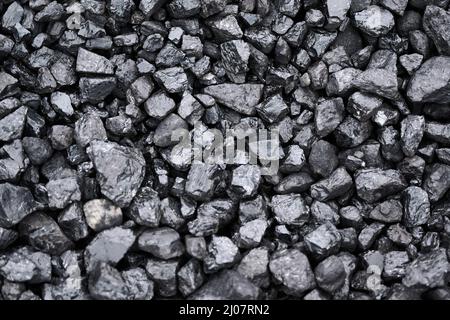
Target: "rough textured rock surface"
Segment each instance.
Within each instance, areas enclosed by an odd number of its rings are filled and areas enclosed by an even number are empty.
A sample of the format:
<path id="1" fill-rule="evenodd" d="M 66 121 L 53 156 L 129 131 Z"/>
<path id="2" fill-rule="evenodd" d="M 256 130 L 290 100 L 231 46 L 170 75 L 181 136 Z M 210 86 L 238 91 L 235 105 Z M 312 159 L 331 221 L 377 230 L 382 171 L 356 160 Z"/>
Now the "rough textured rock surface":
<path id="1" fill-rule="evenodd" d="M 0 300 L 113 300 L 212 299 L 343 300 L 450 299 L 449 275 L 450 209 L 450 0 L 433 0 L 0 0 Z"/>

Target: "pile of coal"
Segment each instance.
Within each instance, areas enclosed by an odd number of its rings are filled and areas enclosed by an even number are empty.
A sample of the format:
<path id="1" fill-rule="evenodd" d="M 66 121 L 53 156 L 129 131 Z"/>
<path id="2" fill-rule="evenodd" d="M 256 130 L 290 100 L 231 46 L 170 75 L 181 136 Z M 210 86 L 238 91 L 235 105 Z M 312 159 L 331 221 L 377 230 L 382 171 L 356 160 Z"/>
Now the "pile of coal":
<path id="1" fill-rule="evenodd" d="M 450 299 L 450 0 L 1 0 L 0 5 L 0 300 L 140 299 L 352 299 Z M 172 137 L 178 129 L 203 138 L 201 148 L 208 148 L 230 131 L 266 129 L 277 132 L 279 166 L 269 175 L 263 158 L 254 163 L 244 154 L 237 154 L 233 162 L 193 161 L 194 151 Z"/>

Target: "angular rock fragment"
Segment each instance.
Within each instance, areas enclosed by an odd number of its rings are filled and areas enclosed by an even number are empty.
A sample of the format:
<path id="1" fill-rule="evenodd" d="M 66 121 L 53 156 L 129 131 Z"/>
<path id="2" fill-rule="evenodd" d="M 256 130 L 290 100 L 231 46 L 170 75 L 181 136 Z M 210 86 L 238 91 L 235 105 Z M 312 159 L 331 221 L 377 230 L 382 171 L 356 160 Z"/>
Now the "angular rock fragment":
<path id="1" fill-rule="evenodd" d="M 364 200 L 372 203 L 392 194 L 403 190 L 406 186 L 404 179 L 398 171 L 394 170 L 368 169 L 364 169 L 357 172 L 355 176 L 355 185 L 358 196 Z"/>
<path id="2" fill-rule="evenodd" d="M 426 7 L 423 17 L 423 27 L 428 36 L 432 39 L 439 53 L 443 55 L 450 55 L 450 16 L 449 12 L 434 5 L 430 5 Z"/>
<path id="3" fill-rule="evenodd" d="M 446 276 L 448 272 L 448 262 L 444 249 L 439 249 L 426 254 L 422 254 L 416 259 L 406 268 L 405 275 L 402 281 L 403 284 L 408 287 L 419 288 L 432 288 L 444 285 Z"/>
<path id="4" fill-rule="evenodd" d="M 235 270 L 224 270 L 215 275 L 198 290 L 188 298 L 195 300 L 255 300 L 261 297 L 261 292 L 258 286 L 255 285 Z"/>
<path id="5" fill-rule="evenodd" d="M 112 63 L 106 58 L 102 56 L 82 48 L 81 47 L 78 51 L 76 66 L 76 71 L 82 73 L 113 75 L 114 73 L 114 68 Z"/>
<path id="6" fill-rule="evenodd" d="M 174 260 L 163 260 L 149 259 L 145 267 L 148 275 L 156 284 L 158 294 L 164 297 L 169 297 L 174 296 L 177 292 L 177 276 L 178 262 Z"/>
<path id="7" fill-rule="evenodd" d="M 232 265 L 239 259 L 240 255 L 239 250 L 235 244 L 228 238 L 219 236 L 213 236 L 212 240 L 208 246 L 208 253 L 204 260 L 204 269 L 206 273 L 212 273 L 216 272 L 221 269 L 226 268 Z"/>
<path id="8" fill-rule="evenodd" d="M 258 84 L 223 84 L 206 87 L 203 92 L 209 95 L 216 99 L 218 103 L 222 104 L 231 109 L 246 115 L 253 115 L 255 112 L 255 107 L 260 101 L 262 94 L 263 86 Z"/>
<path id="9" fill-rule="evenodd" d="M 31 246 L 40 251 L 53 255 L 59 255 L 73 246 L 73 244 L 62 231 L 56 222 L 50 217 L 42 213 L 35 213 L 22 220 L 19 226 L 19 229 L 21 236 L 25 237 Z"/>
<path id="10" fill-rule="evenodd" d="M 354 17 L 354 21 L 357 28 L 358 28 L 367 34 L 374 37 L 378 37 L 386 34 L 393 28 L 395 23 L 393 15 L 387 10 L 375 5 L 372 5 L 361 11 L 356 13 Z"/>
<path id="11" fill-rule="evenodd" d="M 403 194 L 404 200 L 404 222 L 407 227 L 417 227 L 426 224 L 430 216 L 430 205 L 427 193 L 421 187 L 411 186 L 404 190 Z"/>
<path id="12" fill-rule="evenodd" d="M 151 253 L 155 257 L 166 260 L 174 258 L 181 256 L 184 252 L 184 247 L 180 239 L 180 235 L 174 230 L 170 228 L 164 227 L 163 228 L 153 229 L 146 231 L 139 236 L 138 241 L 138 245 L 141 250 Z"/>
<path id="13" fill-rule="evenodd" d="M 90 200 L 83 205 L 83 210 L 86 222 L 90 228 L 97 232 L 113 227 L 120 225 L 122 222 L 122 213 L 121 209 L 108 200 L 104 199 L 94 199 Z"/>
<path id="14" fill-rule="evenodd" d="M 276 195 L 272 197 L 271 206 L 276 219 L 279 224 L 286 224 L 296 226 L 301 226 L 306 223 L 309 216 L 309 209 L 306 205 L 305 201 L 300 195 L 296 194 L 288 194 L 284 195 Z"/>
<path id="15" fill-rule="evenodd" d="M 329 222 L 321 225 L 317 228 L 311 232 L 307 234 L 304 238 L 305 245 L 307 249 L 314 257 L 318 259 L 322 259 L 331 255 L 337 253 L 341 245 L 342 238 L 340 234 L 334 225 Z"/>
<path id="16" fill-rule="evenodd" d="M 0 142 L 7 142 L 16 139 L 21 139 L 25 125 L 28 110 L 26 106 L 22 106 L 12 113 L 0 119 Z"/>
<path id="17" fill-rule="evenodd" d="M 120 261 L 128 251 L 133 244 L 136 238 L 131 230 L 120 227 L 116 227 L 101 232 L 89 243 L 84 252 L 84 258 L 86 269 L 88 272 L 94 269 L 99 262 L 105 262 L 114 265 Z"/>
<path id="18" fill-rule="evenodd" d="M 40 205 L 35 201 L 31 192 L 27 188 L 18 186 L 8 183 L 2 183 L 0 186 L 0 226 L 7 228 L 14 226 L 27 216 L 40 208 Z"/>
<path id="19" fill-rule="evenodd" d="M 98 141 L 97 140 L 92 142 L 88 150 L 88 154 L 94 165 L 101 191 L 104 195 L 120 207 L 125 207 L 130 204 L 137 192 L 143 180 L 145 172 L 145 161 L 140 151 L 133 148 L 121 146 L 115 143 Z M 109 165 L 113 162 L 113 166 Z"/>
<path id="20" fill-rule="evenodd" d="M 410 100 L 414 102 L 421 102 L 419 103 L 430 102 L 445 103 L 450 102 L 450 58 L 445 56 L 437 56 L 425 61 L 419 69 L 415 73 L 409 82 L 407 90 L 407 95 Z"/>
<path id="21" fill-rule="evenodd" d="M 269 268 L 274 278 L 281 283 L 286 293 L 296 296 L 301 296 L 306 291 L 313 289 L 316 285 L 313 272 L 307 257 L 303 253 L 296 249 L 287 249 L 275 253 L 270 257 Z"/>
<path id="22" fill-rule="evenodd" d="M 353 183 L 352 177 L 348 173 L 343 167 L 342 167 L 337 169 L 327 178 L 316 183 L 312 185 L 310 189 L 312 197 L 318 200 L 323 201 L 331 200 L 343 195 L 352 187 Z"/>

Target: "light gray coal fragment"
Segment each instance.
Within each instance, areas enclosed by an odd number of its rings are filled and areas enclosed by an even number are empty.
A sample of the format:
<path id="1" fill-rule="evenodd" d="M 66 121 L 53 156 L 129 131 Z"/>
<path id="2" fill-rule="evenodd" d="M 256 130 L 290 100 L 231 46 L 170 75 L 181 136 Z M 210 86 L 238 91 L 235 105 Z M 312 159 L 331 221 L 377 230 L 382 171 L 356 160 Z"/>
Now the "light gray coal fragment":
<path id="1" fill-rule="evenodd" d="M 284 195 L 276 195 L 272 197 L 271 203 L 271 207 L 273 212 L 275 216 L 276 221 L 280 224 L 285 224 L 295 226 L 301 226 L 306 223 L 309 217 L 309 209 L 306 204 L 303 198 L 298 194 L 288 194 Z"/>
<path id="2" fill-rule="evenodd" d="M 160 220 L 162 214 L 160 206 L 160 200 L 156 191 L 149 187 L 142 187 L 136 195 L 131 203 L 128 211 L 128 215 L 138 224 L 150 227 L 158 227 Z"/>
<path id="3" fill-rule="evenodd" d="M 381 97 L 394 100 L 398 98 L 398 84 L 397 75 L 393 72 L 386 69 L 380 69 L 375 68 L 371 69 L 368 69 L 360 74 L 354 79 L 353 84 L 354 87 L 364 92 L 375 94 Z"/>
<path id="4" fill-rule="evenodd" d="M 5 72 L 0 72 L 0 95 L 6 94 L 7 93 L 13 89 L 17 84 L 18 83 L 18 79 L 17 79 L 11 75 Z"/>
<path id="5" fill-rule="evenodd" d="M 382 106 L 383 100 L 377 96 L 361 92 L 355 92 L 349 99 L 347 109 L 357 120 L 362 121 L 366 121 L 372 118 L 372 117 L 379 109 Z"/>
<path id="6" fill-rule="evenodd" d="M 128 293 L 127 300 L 152 300 L 154 293 L 154 285 L 152 281 L 148 277 L 144 269 L 140 268 L 134 268 L 122 272 L 121 275 L 128 289 Z"/>
<path id="7" fill-rule="evenodd" d="M 186 236 L 185 239 L 185 245 L 186 253 L 195 258 L 201 261 L 206 257 L 207 253 L 207 247 L 206 243 L 205 238 L 201 237 Z"/>
<path id="8" fill-rule="evenodd" d="M 82 100 L 87 102 L 94 103 L 98 103 L 102 101 L 113 91 L 116 86 L 117 81 L 115 77 L 111 77 L 97 78 L 99 77 L 92 78 L 82 77 L 79 81 L 79 86 Z"/>
<path id="9" fill-rule="evenodd" d="M 109 264 L 116 265 L 125 255 L 133 244 L 136 238 L 131 230 L 120 227 L 115 227 L 98 233 L 94 239 L 90 242 L 84 251 L 84 258 L 86 269 L 89 272 L 93 270 L 99 262 L 104 262 Z"/>
<path id="10" fill-rule="evenodd" d="M 268 267 L 269 263 L 269 253 L 267 248 L 262 247 L 258 247 L 249 251 L 248 254 L 243 257 L 238 266 L 236 270 L 242 275 L 254 283 L 257 287 L 266 287 L 270 284 L 269 277 L 269 271 Z"/>
<path id="11" fill-rule="evenodd" d="M 355 173 L 355 185 L 358 196 L 367 202 L 372 203 L 384 198 L 389 195 L 399 192 L 406 188 L 406 183 L 402 175 L 398 171 L 394 170 L 370 169 L 363 169 Z"/>
<path id="12" fill-rule="evenodd" d="M 114 69 L 113 65 L 110 60 L 102 56 L 79 47 L 77 58 L 76 67 L 76 71 L 82 73 L 113 75 L 114 73 Z"/>
<path id="13" fill-rule="evenodd" d="M 6 249 L 13 243 L 18 239 L 18 234 L 17 232 L 13 230 L 0 227 L 0 250 L 4 250 Z"/>
<path id="14" fill-rule="evenodd" d="M 156 81 L 161 85 L 170 93 L 179 93 L 185 91 L 188 87 L 188 81 L 187 77 L 182 68 L 178 67 L 169 68 L 160 70 L 155 72 L 154 76 Z"/>
<path id="15" fill-rule="evenodd" d="M 299 172 L 301 173 L 297 173 L 291 174 L 285 177 L 274 187 L 274 191 L 279 194 L 299 193 L 308 190 L 314 182 L 314 180 L 309 173 Z"/>
<path id="16" fill-rule="evenodd" d="M 170 15 L 175 18 L 185 18 L 197 15 L 200 11 L 201 7 L 201 1 L 199 0 L 175 0 L 171 2 L 167 5 L 167 9 Z"/>
<path id="17" fill-rule="evenodd" d="M 404 190 L 403 194 L 404 204 L 404 222 L 407 227 L 417 227 L 426 224 L 430 216 L 430 204 L 427 192 L 421 188 L 415 186 L 411 186 Z"/>
<path id="18" fill-rule="evenodd" d="M 37 250 L 53 255 L 59 255 L 73 246 L 73 244 L 62 231 L 56 222 L 50 217 L 42 213 L 35 213 L 22 220 L 19 226 L 19 231 L 21 236 L 27 239 L 28 243 Z"/>
<path id="19" fill-rule="evenodd" d="M 238 194 L 241 198 L 248 198 L 252 197 L 257 193 L 261 179 L 261 171 L 258 165 L 242 165 L 233 170 L 231 182 L 230 186 L 234 192 Z"/>
<path id="20" fill-rule="evenodd" d="M 188 298 L 194 300 L 256 300 L 262 296 L 261 291 L 259 288 L 235 270 L 224 270 L 215 275 L 198 290 Z"/>
<path id="21" fill-rule="evenodd" d="M 399 224 L 396 224 L 391 226 L 387 229 L 386 233 L 389 239 L 395 244 L 401 247 L 406 247 L 410 244 L 412 240 L 412 236 L 403 226 Z"/>
<path id="22" fill-rule="evenodd" d="M 321 224 L 325 223 L 326 222 L 330 222 L 336 226 L 339 222 L 340 218 L 337 212 L 337 207 L 332 204 L 334 203 L 328 203 L 317 201 L 315 199 L 311 205 L 311 216 L 316 223 Z"/>
<path id="23" fill-rule="evenodd" d="M 43 22 L 56 21 L 60 19 L 64 14 L 65 11 L 63 6 L 59 3 L 57 1 L 53 1 L 47 5 L 33 17 L 36 22 Z"/>
<path id="24" fill-rule="evenodd" d="M 176 295 L 177 291 L 177 271 L 179 264 L 176 260 L 163 260 L 149 259 L 145 267 L 148 275 L 155 282 L 156 286 L 156 290 L 158 294 L 164 297 L 170 297 Z"/>
<path id="25" fill-rule="evenodd" d="M 97 232 L 113 227 L 118 226 L 122 223 L 122 212 L 120 208 L 116 206 L 110 201 L 106 199 L 94 199 L 90 200 L 83 205 L 83 210 L 87 225 L 92 229 Z"/>
<path id="26" fill-rule="evenodd" d="M 354 22 L 357 28 L 358 28 L 365 33 L 373 37 L 378 37 L 386 34 L 394 27 L 395 23 L 393 15 L 387 10 L 375 5 L 372 5 L 365 9 L 356 13 L 354 17 Z"/>
<path id="27" fill-rule="evenodd" d="M 184 245 L 180 240 L 180 236 L 177 231 L 166 227 L 161 228 L 153 229 L 144 232 L 139 236 L 138 241 L 138 245 L 140 250 L 151 253 L 154 256 L 158 258 L 166 260 L 174 258 L 181 256 L 184 252 Z"/>
<path id="28" fill-rule="evenodd" d="M 325 100 L 317 105 L 315 109 L 315 123 L 316 133 L 321 137 L 326 136 L 335 130 L 344 119 L 345 108 L 342 98 L 335 98 L 333 99 Z"/>
<path id="29" fill-rule="evenodd" d="M 311 254 L 315 258 L 320 260 L 338 252 L 341 245 L 342 238 L 340 233 L 332 223 L 326 222 L 315 229 L 304 237 L 304 242 L 307 249 Z"/>
<path id="30" fill-rule="evenodd" d="M 202 286 L 203 282 L 205 281 L 205 277 L 202 270 L 201 265 L 197 260 L 191 259 L 177 272 L 178 288 L 182 295 L 186 297 L 195 292 L 198 288 Z"/>
<path id="31" fill-rule="evenodd" d="M 300 171 L 301 169 L 304 165 L 306 161 L 306 157 L 305 157 L 303 149 L 302 149 L 297 145 L 292 145 L 288 147 L 287 154 L 283 161 L 283 162 L 280 167 L 280 171 L 284 173 L 291 173 Z"/>
<path id="32" fill-rule="evenodd" d="M 17 1 L 13 1 L 8 7 L 4 13 L 2 17 L 2 27 L 10 31 L 11 31 L 16 24 L 20 23 L 23 17 L 24 13 L 24 9 Z"/>
<path id="33" fill-rule="evenodd" d="M 2 183 L 0 186 L 0 226 L 7 228 L 14 226 L 27 216 L 40 208 L 40 204 L 35 201 L 31 192 L 27 188 L 18 186 L 8 183 Z"/>
<path id="34" fill-rule="evenodd" d="M 95 268 L 90 272 L 89 277 L 89 292 L 92 298 L 99 300 L 126 300 L 129 294 L 128 288 L 125 283 L 119 271 L 106 263 L 102 262 L 97 264 Z"/>
<path id="35" fill-rule="evenodd" d="M 67 149 L 70 145 L 72 145 L 74 133 L 74 129 L 68 126 L 60 125 L 55 125 L 50 128 L 50 129 L 48 133 L 50 142 L 51 142 L 51 146 L 56 150 L 63 150 Z"/>
<path id="36" fill-rule="evenodd" d="M 362 73 L 361 70 L 353 68 L 345 68 L 331 74 L 329 77 L 326 89 L 327 94 L 330 96 L 343 96 L 349 94 L 354 88 L 354 82 L 357 77 Z"/>
<path id="37" fill-rule="evenodd" d="M 283 100 L 282 96 L 278 94 L 267 99 L 261 103 L 256 106 L 256 110 L 259 116 L 265 121 L 269 123 L 274 123 L 279 121 L 288 114 L 289 108 Z"/>
<path id="38" fill-rule="evenodd" d="M 318 264 L 314 271 L 315 276 L 318 287 L 331 294 L 335 293 L 338 290 L 344 285 L 346 278 L 347 274 L 343 263 L 341 259 L 337 256 L 334 255 L 327 258 Z"/>
<path id="39" fill-rule="evenodd" d="M 327 66 L 323 61 L 319 61 L 319 62 L 312 64 L 308 69 L 308 74 L 311 80 L 311 88 L 315 90 L 318 90 L 325 89 L 326 86 L 328 81 L 328 70 Z"/>
<path id="40" fill-rule="evenodd" d="M 401 135 L 402 149 L 404 154 L 409 157 L 414 156 L 416 152 L 423 137 L 425 126 L 425 120 L 423 116 L 408 115 L 401 123 Z"/>
<path id="41" fill-rule="evenodd" d="M 450 166 L 445 165 L 443 164 L 435 163 L 428 168 L 425 176 L 423 184 L 423 188 L 428 194 L 430 202 L 436 202 L 441 199 L 450 188 L 450 183 L 449 179 L 450 175 Z"/>
<path id="42" fill-rule="evenodd" d="M 0 255 L 0 274 L 8 281 L 20 283 L 26 282 L 33 284 L 50 281 L 51 277 L 51 259 L 49 255 L 42 252 L 36 251 L 29 247 L 26 246 L 17 248 L 13 251 Z M 5 283 L 3 283 L 2 294 L 6 293 Z"/>
<path id="43" fill-rule="evenodd" d="M 430 139 L 440 143 L 444 145 L 450 145 L 450 125 L 432 121 L 430 121 L 425 123 L 425 129 L 424 127 L 425 135 Z"/>
<path id="44" fill-rule="evenodd" d="M 253 115 L 255 112 L 255 108 L 262 96 L 263 85 L 257 84 L 236 84 L 227 83 L 223 84 L 206 87 L 203 93 L 210 95 L 219 103 L 233 110 L 246 115 Z"/>
<path id="45" fill-rule="evenodd" d="M 240 257 L 240 253 L 238 247 L 228 237 L 220 236 L 213 236 L 211 241 L 208 246 L 208 253 L 204 260 L 204 269 L 206 273 L 214 273 L 221 269 L 230 267 L 236 263 Z"/>
<path id="46" fill-rule="evenodd" d="M 269 268 L 271 273 L 276 280 L 281 283 L 285 292 L 295 296 L 302 296 L 307 291 L 313 289 L 316 285 L 313 272 L 307 257 L 303 253 L 296 249 L 289 249 L 276 252 L 270 257 Z"/>
<path id="47" fill-rule="evenodd" d="M 55 110 L 57 112 L 64 116 L 68 117 L 72 116 L 74 112 L 70 98 L 66 93 L 62 92 L 55 92 L 51 94 L 50 101 L 52 106 Z"/>
<path id="48" fill-rule="evenodd" d="M 166 147 L 177 144 L 179 141 L 180 137 L 177 135 L 174 136 L 173 134 L 175 130 L 187 130 L 188 126 L 184 119 L 174 113 L 172 113 L 159 123 L 154 133 L 154 142 L 156 146 L 162 147 Z"/>
<path id="49" fill-rule="evenodd" d="M 57 221 L 62 230 L 71 240 L 76 241 L 87 237 L 89 233 L 87 224 L 84 216 L 82 207 L 79 202 L 75 202 L 63 210 L 58 217 Z"/>
<path id="50" fill-rule="evenodd" d="M 168 96 L 162 91 L 158 91 L 152 95 L 145 101 L 144 108 L 148 115 L 159 120 L 164 119 L 169 113 L 175 109 L 176 105 L 172 98 Z"/>
<path id="51" fill-rule="evenodd" d="M 305 48 L 309 54 L 309 55 L 313 57 L 318 58 L 322 57 L 331 45 L 336 39 L 337 35 L 337 32 L 319 31 L 312 31 L 311 29 L 308 33 L 304 42 L 305 44 Z"/>
<path id="52" fill-rule="evenodd" d="M 423 55 L 416 53 L 412 53 L 414 54 L 407 54 L 400 56 L 399 60 L 404 69 L 409 73 L 407 74 L 413 75 L 416 70 L 420 67 L 422 63 L 424 58 Z"/>
<path id="53" fill-rule="evenodd" d="M 400 222 L 402 218 L 403 214 L 403 207 L 400 201 L 396 200 L 387 200 L 377 205 L 374 209 L 369 212 L 369 217 L 374 220 L 385 223 L 391 223 Z"/>
<path id="54" fill-rule="evenodd" d="M 233 40 L 221 44 L 220 47 L 222 62 L 223 66 L 226 71 L 228 76 L 233 82 L 237 83 L 241 83 L 245 82 L 245 76 L 248 69 L 248 62 L 250 55 L 250 50 L 249 46 L 245 41 L 241 40 Z"/>
<path id="55" fill-rule="evenodd" d="M 2 158 L 0 160 L 0 181 L 17 181 L 21 173 L 23 173 L 27 167 L 29 163 L 26 157 L 22 144 L 19 140 L 14 140 L 12 143 L 4 145 L 0 150 L 2 154 Z"/>
<path id="56" fill-rule="evenodd" d="M 27 113 L 29 108 L 23 106 L 6 116 L 0 119 L 0 142 L 6 142 L 11 141 L 15 139 L 20 139 L 22 136 L 26 121 Z"/>
<path id="57" fill-rule="evenodd" d="M 311 197 L 312 197 L 320 201 L 325 201 L 334 199 L 341 196 L 345 194 L 349 191 L 353 184 L 352 178 L 344 168 L 340 167 L 335 170 L 329 177 L 314 184 L 310 187 Z"/>
<path id="58" fill-rule="evenodd" d="M 237 243 L 240 248 L 252 248 L 256 247 L 260 244 L 268 226 L 267 220 L 262 219 L 257 219 L 247 222 L 240 227 L 237 236 Z"/>
<path id="59" fill-rule="evenodd" d="M 97 179 L 101 189 L 101 193 L 120 207 L 126 207 L 130 204 L 137 192 L 144 178 L 145 170 L 145 160 L 140 150 L 134 148 L 122 146 L 111 142 L 105 142 L 96 140 L 92 142 L 90 147 L 87 152 L 94 165 L 97 175 Z M 113 162 L 113 166 L 109 165 Z"/>
<path id="60" fill-rule="evenodd" d="M 391 280 L 394 279 L 400 279 L 404 277 L 407 265 L 409 264 L 410 260 L 407 253 L 404 251 L 391 251 L 386 254 L 384 258 L 383 278 Z"/>
<path id="61" fill-rule="evenodd" d="M 143 76 L 138 78 L 132 83 L 130 87 L 127 91 L 127 98 L 128 102 L 137 105 L 141 105 L 144 101 L 150 97 L 150 95 L 154 88 L 153 82 L 146 76 Z"/>
<path id="62" fill-rule="evenodd" d="M 155 13 L 168 1 L 166 0 L 141 0 L 139 4 L 139 9 L 148 17 L 152 16 Z"/>
<path id="63" fill-rule="evenodd" d="M 448 262 L 445 251 L 442 248 L 425 254 L 420 254 L 418 258 L 413 261 L 406 269 L 405 276 L 402 281 L 405 286 L 419 289 L 426 288 L 433 288 L 443 286 L 445 283 L 445 278 L 448 272 Z"/>
<path id="64" fill-rule="evenodd" d="M 363 227 L 364 223 L 360 210 L 357 207 L 353 206 L 347 206 L 342 208 L 341 208 L 339 212 L 341 224 L 345 227 L 349 227 L 354 228 L 359 230 Z"/>
<path id="65" fill-rule="evenodd" d="M 49 203 L 49 207 L 55 209 L 62 209 L 75 201 L 81 201 L 81 194 L 79 186 L 77 180 L 74 178 L 62 178 L 64 179 L 50 180 L 46 185 Z"/>
<path id="66" fill-rule="evenodd" d="M 265 54 L 269 54 L 274 48 L 276 44 L 277 38 L 268 28 L 260 27 L 254 27 L 246 30 L 244 34 L 244 38 L 257 49 Z"/>
<path id="67" fill-rule="evenodd" d="M 376 239 L 381 233 L 384 229 L 385 225 L 381 223 L 375 222 L 363 228 L 358 236 L 358 243 L 359 247 L 363 250 L 367 250 L 372 247 L 372 246 Z"/>
<path id="68" fill-rule="evenodd" d="M 211 198 L 220 180 L 220 174 L 221 170 L 218 165 L 201 163 L 194 163 L 191 167 L 189 172 L 187 178 L 185 189 L 186 194 L 196 200 L 203 201 L 207 200 Z"/>
<path id="69" fill-rule="evenodd" d="M 434 5 L 430 5 L 426 7 L 423 17 L 423 28 L 426 33 L 433 41 L 439 53 L 443 55 L 450 55 L 450 13 L 442 8 Z"/>
<path id="70" fill-rule="evenodd" d="M 430 102 L 445 103 L 450 102 L 450 58 L 445 56 L 437 56 L 425 61 L 422 65 L 414 74 L 408 84 L 407 93 L 408 98 L 413 102 L 421 102 L 419 103 Z"/>
<path id="71" fill-rule="evenodd" d="M 107 138 L 106 131 L 104 127 L 101 118 L 97 114 L 93 113 L 85 113 L 75 124 L 74 137 L 76 141 L 81 147 L 85 147 L 94 140 L 106 140 Z"/>

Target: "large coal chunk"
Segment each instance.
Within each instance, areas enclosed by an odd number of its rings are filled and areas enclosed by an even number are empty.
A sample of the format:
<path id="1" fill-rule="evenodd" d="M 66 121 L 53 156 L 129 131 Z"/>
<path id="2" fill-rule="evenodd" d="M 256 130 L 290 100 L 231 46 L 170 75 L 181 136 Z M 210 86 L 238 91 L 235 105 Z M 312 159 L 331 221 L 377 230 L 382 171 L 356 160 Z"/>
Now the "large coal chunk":
<path id="1" fill-rule="evenodd" d="M 137 192 L 144 178 L 145 170 L 145 161 L 141 152 L 134 148 L 122 146 L 112 142 L 94 141 L 88 150 L 88 154 L 94 165 L 101 190 L 104 195 L 120 207 L 125 207 L 130 204 Z"/>
<path id="2" fill-rule="evenodd" d="M 436 47 L 440 54 L 448 56 L 450 55 L 450 13 L 442 8 L 434 5 L 430 5 L 426 7 L 423 17 L 423 27 L 428 36 L 432 39 Z"/>
<path id="3" fill-rule="evenodd" d="M 31 192 L 27 188 L 18 186 L 8 183 L 0 184 L 0 226 L 8 228 L 13 226 L 20 222 L 24 218 L 33 212 L 38 210 L 40 206 L 35 200 Z"/>
<path id="4" fill-rule="evenodd" d="M 276 252 L 270 257 L 269 267 L 270 271 L 275 279 L 281 283 L 286 293 L 296 296 L 301 296 L 306 291 L 313 289 L 316 285 L 313 271 L 312 270 L 308 258 L 303 253 L 296 249 L 289 249 Z"/>
<path id="5" fill-rule="evenodd" d="M 255 108 L 261 99 L 263 86 L 259 84 L 221 84 L 208 87 L 204 89 L 204 93 L 208 94 L 216 99 L 218 103 L 222 104 L 231 109 L 246 115 L 253 115 L 255 112 Z"/>
<path id="6" fill-rule="evenodd" d="M 359 170 L 355 175 L 355 185 L 358 196 L 364 200 L 370 202 L 375 202 L 388 196 L 403 190 L 407 186 L 401 173 L 395 170 L 367 169 Z"/>
<path id="7" fill-rule="evenodd" d="M 414 102 L 430 102 L 445 103 L 450 102 L 450 57 L 444 56 L 437 56 L 439 57 L 434 57 L 426 61 L 414 74 L 409 83 L 407 93 L 409 99 Z"/>

